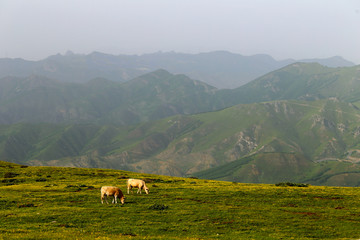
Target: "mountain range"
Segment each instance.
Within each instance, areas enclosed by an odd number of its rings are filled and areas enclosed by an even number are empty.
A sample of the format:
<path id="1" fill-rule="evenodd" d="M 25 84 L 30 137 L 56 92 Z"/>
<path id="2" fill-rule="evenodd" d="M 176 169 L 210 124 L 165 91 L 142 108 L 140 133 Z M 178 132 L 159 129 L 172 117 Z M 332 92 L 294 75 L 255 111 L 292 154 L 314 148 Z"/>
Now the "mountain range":
<path id="1" fill-rule="evenodd" d="M 206 83 L 192 79 L 182 74 L 172 74 L 165 70 L 157 70 L 124 82 L 116 82 L 103 78 L 96 78 L 84 83 L 54 80 L 36 75 L 25 77 L 8 76 L 0 79 L 0 159 L 23 164 L 110 168 L 179 176 L 193 176 L 231 181 L 272 183 L 283 181 L 293 181 L 324 185 L 360 186 L 360 152 L 359 148 L 360 126 L 359 96 L 360 86 L 360 66 L 330 68 L 316 63 L 294 63 L 264 75 L 235 89 L 218 89 Z"/>
<path id="2" fill-rule="evenodd" d="M 101 78 L 93 79 L 86 83 L 72 83 L 58 81 L 35 75 L 28 77 L 7 77 L 0 79 L 0 124 L 11 124 L 21 122 L 73 123 L 88 122 L 100 124 L 113 124 L 130 125 L 180 114 L 194 114 L 204 112 L 215 111 L 238 104 L 263 102 L 265 101 L 295 99 L 302 100 L 315 100 L 327 98 L 336 98 L 341 101 L 350 102 L 356 105 L 360 97 L 359 67 L 329 68 L 316 63 L 296 63 L 267 74 L 238 88 L 232 89 L 218 89 L 200 81 L 194 80 L 182 74 L 172 74 L 164 70 L 158 70 L 141 76 L 124 83 L 115 82 Z"/>
<path id="3" fill-rule="evenodd" d="M 309 59 L 299 60 L 289 59 L 278 61 L 265 54 L 261 54 L 250 56 L 245 56 L 224 51 L 219 51 L 195 54 L 189 54 L 170 52 L 159 52 L 150 54 L 138 55 L 113 55 L 96 52 L 87 55 L 75 54 L 70 51 L 63 55 L 59 54 L 37 61 L 29 61 L 21 59 L 0 59 L 0 78 L 9 76 L 26 77 L 30 75 L 38 75 L 65 82 L 85 83 L 94 78 L 103 78 L 117 82 L 126 82 L 132 79 L 159 69 L 165 69 L 174 74 L 184 74 L 192 78 L 203 82 L 220 89 L 232 89 L 245 84 L 267 73 L 296 62 L 317 62 L 325 66 L 332 67 L 337 67 L 354 66 L 354 64 L 338 56 L 325 59 Z"/>
<path id="4" fill-rule="evenodd" d="M 104 79 L 94 79 L 86 83 L 74 83 L 62 82 L 35 75 L 23 78 L 15 77 L 7 77 L 0 79 L 0 124 L 10 124 L 20 122 L 28 122 L 71 123 L 90 122 L 102 124 L 106 123 L 126 125 L 160 118 L 178 114 L 189 114 L 219 109 L 225 106 L 221 101 L 216 101 L 216 89 L 204 83 L 190 79 L 184 75 L 173 75 L 164 70 L 159 70 L 123 83 L 114 82 Z"/>
<path id="5" fill-rule="evenodd" d="M 338 101 L 334 99 L 307 101 L 294 100 L 278 101 L 238 105 L 218 111 L 191 115 L 180 115 L 132 126 L 122 126 L 87 124 L 74 124 L 68 125 L 19 123 L 11 125 L 1 126 L 0 147 L 0 158 L 22 164 L 60 166 L 110 168 L 177 176 L 196 176 L 206 178 L 245 182 L 266 182 L 297 181 L 315 184 L 358 186 L 360 173 L 359 163 L 360 157 L 359 144 L 360 130 L 359 121 L 360 113 L 358 108 L 351 104 Z"/>

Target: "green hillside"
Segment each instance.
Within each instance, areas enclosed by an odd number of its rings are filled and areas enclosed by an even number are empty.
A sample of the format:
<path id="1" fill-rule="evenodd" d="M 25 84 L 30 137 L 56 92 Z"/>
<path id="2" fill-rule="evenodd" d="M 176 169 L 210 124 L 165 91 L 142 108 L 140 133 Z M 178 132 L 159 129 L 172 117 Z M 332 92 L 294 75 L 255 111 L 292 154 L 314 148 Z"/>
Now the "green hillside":
<path id="1" fill-rule="evenodd" d="M 275 100 L 293 99 L 312 100 L 334 97 L 340 100 L 350 102 L 355 102 L 360 100 L 360 84 L 358 80 L 360 79 L 360 66 L 337 68 L 328 68 L 316 63 L 295 63 L 265 75 L 245 85 L 227 93 L 229 101 L 236 103 L 248 103 Z"/>
<path id="2" fill-rule="evenodd" d="M 360 188 L 320 187 L 297 184 L 276 184 L 280 186 L 261 184 L 244 184 L 188 178 L 178 178 L 115 170 L 76 168 L 42 167 L 31 167 L 13 164 L 0 161 L 0 239 L 7 239 L 357 239 L 360 235 L 359 225 L 360 217 L 359 206 Z M 100 186 L 113 185 L 121 188 L 126 197 L 124 205 L 100 204 Z M 125 180 L 132 177 L 144 179 L 150 189 L 150 194 L 126 194 Z"/>
<path id="3" fill-rule="evenodd" d="M 236 182 L 249 182 L 253 183 L 274 182 L 286 182 L 290 181 L 297 182 L 301 182 L 318 185 L 339 186 L 360 186 L 360 168 L 359 164 L 340 161 L 335 161 L 313 162 L 299 154 L 289 153 L 262 153 L 240 159 L 211 169 L 193 174 L 199 178 L 220 180 Z"/>
<path id="4" fill-rule="evenodd" d="M 318 185 L 337 185 L 360 186 L 359 177 L 359 109 L 351 104 L 331 99 L 314 101 L 277 101 L 239 105 L 219 111 L 192 115 L 177 116 L 132 126 L 123 127 L 111 125 L 79 124 L 72 125 L 28 124 L 4 125 L 0 134 L 0 158 L 6 160 L 23 164 L 84 167 L 112 168 L 175 176 L 195 175 L 199 172 L 210 169 L 209 172 L 201 173 L 200 177 L 225 179 L 232 181 L 274 183 L 280 181 L 295 181 L 306 182 Z M 232 171 L 227 172 L 228 163 Z M 216 171 L 211 173 L 213 167 Z"/>

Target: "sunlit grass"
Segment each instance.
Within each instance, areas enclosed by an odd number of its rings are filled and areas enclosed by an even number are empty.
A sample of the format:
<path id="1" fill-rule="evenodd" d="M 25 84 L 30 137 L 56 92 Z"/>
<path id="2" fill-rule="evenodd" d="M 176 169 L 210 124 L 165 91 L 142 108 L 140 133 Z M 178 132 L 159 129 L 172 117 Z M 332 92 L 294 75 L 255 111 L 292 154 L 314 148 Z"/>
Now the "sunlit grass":
<path id="1" fill-rule="evenodd" d="M 186 178 L 177 178 L 112 170 L 71 168 L 29 167 L 0 163 L 0 239 L 171 239 L 355 239 L 360 238 L 360 188 L 324 187 L 280 187 L 264 184 L 247 184 Z M 125 205 L 101 204 L 99 188 L 103 185 L 114 185 L 120 187 L 126 195 Z M 150 190 L 150 195 L 126 194 L 125 181 L 129 177 L 145 179 Z"/>

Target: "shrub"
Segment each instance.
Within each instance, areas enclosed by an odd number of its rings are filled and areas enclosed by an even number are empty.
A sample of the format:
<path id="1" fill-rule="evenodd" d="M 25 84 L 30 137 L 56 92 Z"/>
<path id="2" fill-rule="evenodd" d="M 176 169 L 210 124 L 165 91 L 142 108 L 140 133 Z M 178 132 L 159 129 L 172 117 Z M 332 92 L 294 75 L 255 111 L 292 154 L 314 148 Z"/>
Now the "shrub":
<path id="1" fill-rule="evenodd" d="M 167 205 L 161 204 L 155 204 L 151 206 L 150 205 L 149 209 L 156 210 L 165 210 L 169 208 Z"/>
<path id="2" fill-rule="evenodd" d="M 10 179 L 4 179 L 0 182 L 7 184 L 5 185 L 13 185 L 24 182 L 26 181 L 24 179 L 20 179 L 12 178 Z"/>
<path id="3" fill-rule="evenodd" d="M 44 182 L 48 180 L 45 178 L 39 178 L 34 181 L 39 182 Z"/>
<path id="4" fill-rule="evenodd" d="M 296 183 L 286 182 L 283 182 L 275 184 L 275 186 L 286 187 L 288 186 L 293 187 L 308 187 L 309 185 L 310 184 Z"/>
<path id="5" fill-rule="evenodd" d="M 28 203 L 24 204 L 18 205 L 18 208 L 32 207 L 34 207 L 36 206 L 32 203 Z"/>
<path id="6" fill-rule="evenodd" d="M 19 174 L 11 172 L 7 172 L 4 174 L 4 178 L 13 178 L 17 176 L 18 174 L 19 176 Z"/>

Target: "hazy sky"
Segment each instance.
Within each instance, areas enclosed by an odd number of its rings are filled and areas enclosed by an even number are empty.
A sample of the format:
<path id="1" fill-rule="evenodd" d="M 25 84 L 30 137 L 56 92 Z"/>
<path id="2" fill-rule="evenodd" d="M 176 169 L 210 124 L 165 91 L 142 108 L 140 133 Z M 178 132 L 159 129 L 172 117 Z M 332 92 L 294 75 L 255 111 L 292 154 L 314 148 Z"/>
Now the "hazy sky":
<path id="1" fill-rule="evenodd" d="M 19 57 L 30 60 L 38 60 L 59 53 L 63 54 L 68 50 L 78 53 L 86 54 L 96 51 L 114 54 L 140 54 L 161 51 L 165 52 L 172 51 L 186 53 L 194 53 L 225 50 L 244 55 L 252 55 L 262 53 L 269 54 L 279 60 L 287 58 L 301 59 L 306 58 L 322 58 L 339 55 L 360 65 L 360 0 L 354 0 L 0 0 L 0 58 L 7 57 L 12 58 Z"/>

